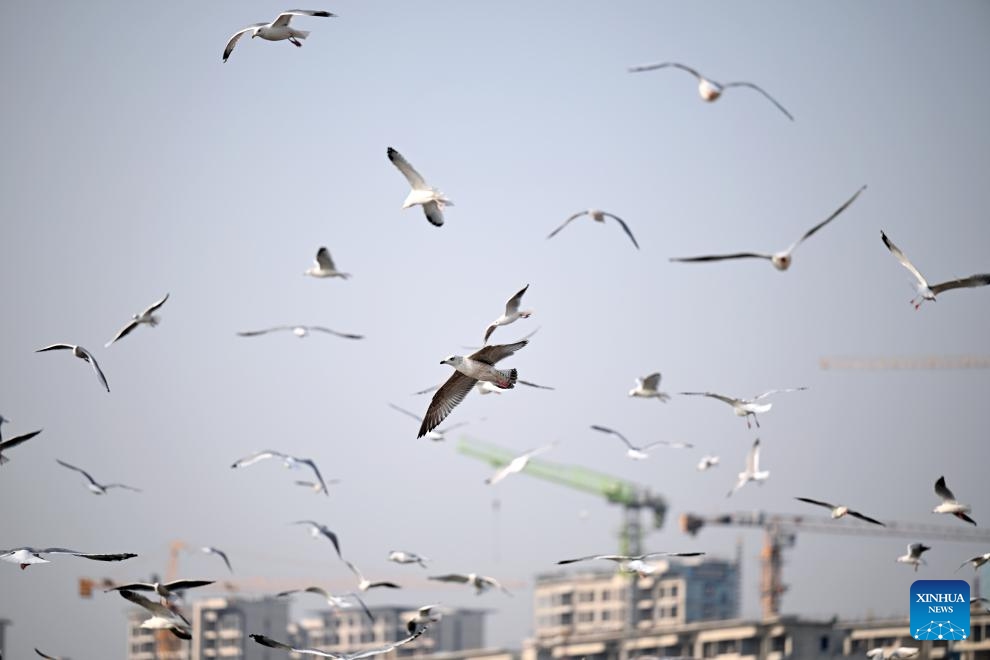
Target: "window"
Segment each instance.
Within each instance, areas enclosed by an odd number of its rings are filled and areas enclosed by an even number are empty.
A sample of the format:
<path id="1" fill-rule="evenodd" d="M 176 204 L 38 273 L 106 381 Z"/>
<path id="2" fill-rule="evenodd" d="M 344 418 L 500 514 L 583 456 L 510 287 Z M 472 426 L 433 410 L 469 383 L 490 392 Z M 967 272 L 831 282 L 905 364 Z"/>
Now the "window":
<path id="1" fill-rule="evenodd" d="M 577 616 L 577 621 L 580 623 L 586 623 L 594 621 L 594 612 L 579 612 Z"/>
<path id="2" fill-rule="evenodd" d="M 678 586 L 676 585 L 672 585 L 670 589 L 670 596 L 675 598 L 678 594 Z"/>
<path id="3" fill-rule="evenodd" d="M 578 601 L 583 603 L 588 602 L 594 602 L 595 591 L 581 591 L 578 597 Z"/>
<path id="4" fill-rule="evenodd" d="M 823 652 L 828 651 L 830 639 L 826 634 L 820 637 L 819 649 Z"/>
<path id="5" fill-rule="evenodd" d="M 786 649 L 786 635 L 779 635 L 771 638 L 771 651 L 783 653 Z"/>
<path id="6" fill-rule="evenodd" d="M 601 600 L 604 601 L 609 601 L 611 596 L 611 592 L 608 590 L 603 590 L 601 593 Z"/>
<path id="7" fill-rule="evenodd" d="M 678 607 L 677 605 L 673 605 L 670 609 L 670 617 L 675 618 L 678 616 Z"/>
<path id="8" fill-rule="evenodd" d="M 601 612 L 601 620 L 603 621 L 607 621 L 611 620 L 612 616 L 612 612 L 608 610 L 605 610 Z"/>

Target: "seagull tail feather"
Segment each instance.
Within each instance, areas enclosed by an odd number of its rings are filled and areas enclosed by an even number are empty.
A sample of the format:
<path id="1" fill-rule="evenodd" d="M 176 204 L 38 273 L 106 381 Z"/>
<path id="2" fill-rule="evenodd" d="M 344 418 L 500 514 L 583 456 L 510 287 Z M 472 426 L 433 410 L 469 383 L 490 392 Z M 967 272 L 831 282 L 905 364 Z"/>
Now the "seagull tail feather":
<path id="1" fill-rule="evenodd" d="M 510 389 L 515 386 L 518 377 L 517 370 L 515 368 L 508 370 L 495 370 L 501 380 L 495 383 L 500 389 Z"/>

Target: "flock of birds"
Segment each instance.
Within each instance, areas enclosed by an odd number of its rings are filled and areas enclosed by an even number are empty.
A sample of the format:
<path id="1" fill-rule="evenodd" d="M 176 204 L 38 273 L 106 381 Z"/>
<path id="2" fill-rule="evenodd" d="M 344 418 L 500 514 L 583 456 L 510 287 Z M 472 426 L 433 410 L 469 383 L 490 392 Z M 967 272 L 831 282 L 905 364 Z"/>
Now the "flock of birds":
<path id="1" fill-rule="evenodd" d="M 554 389 L 519 379 L 517 369 L 496 366 L 528 345 L 529 337 L 507 344 L 488 344 L 496 330 L 530 317 L 534 311 L 522 308 L 522 300 L 529 288 L 528 284 L 507 300 L 503 312 L 483 330 L 483 345 L 468 355 L 451 355 L 440 361 L 454 370 L 443 384 L 417 393 L 435 392 L 423 416 L 390 403 L 391 408 L 420 422 L 418 436 L 437 441 L 464 423 L 438 428 L 473 388 L 484 394 L 515 388 L 516 383 L 547 390 Z M 151 614 L 140 627 L 168 630 L 185 641 L 191 638 L 191 625 L 179 610 L 183 591 L 209 585 L 214 581 L 181 579 L 165 583 L 132 582 L 108 588 Z M 370 620 L 375 618 L 359 594 L 375 589 L 399 589 L 399 583 L 368 579 L 353 562 L 344 558 L 338 534 L 314 520 L 299 520 L 293 525 L 307 525 L 314 538 L 326 540 L 355 577 L 355 590 L 335 595 L 319 585 L 278 593 L 279 598 L 299 594 L 316 594 L 334 609 L 359 607 Z M 297 647 L 256 633 L 249 636 L 260 645 L 296 653 L 350 660 L 386 653 L 412 641 L 441 619 L 443 608 L 436 604 L 420 607 L 407 624 L 408 636 L 397 641 L 349 654 Z M 444 210 L 454 202 L 432 185 L 395 148 L 387 147 L 386 155 L 411 187 L 401 208 L 420 206 L 427 220 L 436 227 L 444 225 Z M 222 58 L 225 63 L 243 36 L 271 41 L 286 41 L 299 48 L 310 32 L 292 27 L 294 17 L 336 17 L 326 10 L 285 10 L 269 23 L 257 23 L 239 30 L 228 40 Z M 745 259 L 764 259 L 781 272 L 791 267 L 794 250 L 845 212 L 867 188 L 863 186 L 826 218 L 816 224 L 780 252 L 741 252 L 674 258 L 673 262 L 698 263 Z M 980 274 L 931 284 L 884 232 L 880 232 L 882 243 L 915 280 L 917 295 L 911 302 L 917 308 L 948 290 L 990 285 L 990 274 Z M 758 92 L 793 122 L 794 116 L 761 87 L 747 81 L 721 84 L 678 62 L 666 62 L 630 67 L 630 73 L 675 68 L 695 77 L 702 100 L 712 103 L 729 89 L 744 88 Z M 68 555 L 96 561 L 117 562 L 138 556 L 133 553 L 90 553 L 62 548 L 20 547 L 0 552 L 0 560 L 17 564 L 23 569 L 51 561 L 45 556 Z M 684 396 L 701 396 L 723 402 L 751 428 L 760 426 L 758 416 L 770 411 L 772 404 L 766 399 L 774 394 L 803 391 L 805 386 L 770 390 L 748 399 L 711 392 L 679 392 Z M 288 468 L 304 467 L 312 471 L 313 481 L 296 480 L 296 484 L 329 496 L 328 484 L 313 459 L 293 456 L 274 450 L 264 450 L 234 461 L 231 469 L 245 468 L 273 458 Z M 652 552 L 639 555 L 600 554 L 560 560 L 558 564 L 603 560 L 617 563 L 621 570 L 647 576 L 658 568 L 652 559 L 663 557 L 696 557 L 704 552 Z M 593 424 L 590 429 L 618 438 L 631 460 L 645 460 L 653 448 L 691 449 L 691 443 L 659 441 L 636 445 L 617 430 Z M 760 438 L 755 438 L 729 497 L 750 482 L 764 483 L 771 474 L 760 466 Z M 358 341 L 364 336 L 320 326 L 284 325 L 236 333 L 244 338 L 285 331 L 302 338 L 316 332 Z M 942 502 L 932 510 L 974 524 L 970 506 L 959 502 L 942 477 L 938 478 L 933 489 Z M 107 349 L 142 325 L 153 327 L 160 323 L 157 314 L 169 299 L 167 294 L 135 315 L 103 346 Z M 492 589 L 512 594 L 494 578 L 474 573 L 448 573 L 429 576 L 430 580 L 467 585 L 479 594 Z M 617 215 L 596 208 L 573 213 L 546 237 L 550 239 L 583 215 L 598 223 L 614 220 L 637 248 L 641 247 L 628 224 Z M 110 392 L 108 380 L 92 352 L 78 344 L 56 343 L 39 348 L 36 352 L 67 351 L 90 365 L 101 387 Z M 492 486 L 525 469 L 531 458 L 555 448 L 557 442 L 516 456 L 485 481 Z M 798 501 L 828 509 L 833 520 L 849 516 L 876 526 L 885 523 L 842 504 L 798 496 Z M 338 270 L 327 247 L 318 248 L 314 265 L 303 274 L 315 278 L 350 278 L 350 274 Z M 637 380 L 628 396 L 667 402 L 672 396 L 659 390 L 661 373 L 655 372 Z M 90 492 L 102 496 L 112 489 L 141 491 L 123 483 L 100 483 L 87 470 L 58 459 L 58 465 L 82 475 Z M 897 561 L 918 570 L 931 546 L 913 542 Z M 428 557 L 400 549 L 388 553 L 388 561 L 427 568 Z M 40 435 L 38 430 L 0 441 L 0 466 L 10 461 L 6 452 Z M 910 657 L 914 648 L 871 649 L 869 657 Z M 700 472 L 719 466 L 719 457 L 708 453 L 696 465 Z M 211 546 L 201 551 L 219 557 L 232 574 L 233 569 L 226 552 Z M 990 561 L 990 551 L 963 562 L 977 569 Z M 7 419 L 0 415 L 0 432 Z M 53 658 L 37 649 L 40 657 Z M 141 594 L 154 594 L 156 601 Z"/>

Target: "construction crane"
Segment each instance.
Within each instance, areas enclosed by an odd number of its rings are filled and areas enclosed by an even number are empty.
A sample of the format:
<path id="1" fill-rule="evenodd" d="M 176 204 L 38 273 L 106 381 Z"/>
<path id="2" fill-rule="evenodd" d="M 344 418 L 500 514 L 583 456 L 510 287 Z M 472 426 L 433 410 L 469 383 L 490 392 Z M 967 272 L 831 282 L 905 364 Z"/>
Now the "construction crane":
<path id="1" fill-rule="evenodd" d="M 642 544 L 643 530 L 641 522 L 641 510 L 652 512 L 653 529 L 660 529 L 664 523 L 668 502 L 662 497 L 651 493 L 647 488 L 579 466 L 556 464 L 551 462 L 532 459 L 523 470 L 530 475 L 548 481 L 603 497 L 609 502 L 623 506 L 623 518 L 620 536 L 620 553 L 637 555 L 643 553 Z M 510 450 L 491 444 L 474 441 L 462 440 L 456 447 L 460 453 L 486 462 L 495 468 L 506 466 L 516 455 Z"/>
<path id="2" fill-rule="evenodd" d="M 926 356 L 904 357 L 858 357 L 844 356 L 822 357 L 819 361 L 819 365 L 822 370 L 921 370 L 944 369 L 979 369 L 990 368 L 990 356 L 966 355 L 956 356 Z"/>
<path id="3" fill-rule="evenodd" d="M 932 539 L 962 542 L 990 542 L 990 532 L 967 528 L 892 522 L 887 522 L 885 527 L 837 524 L 832 520 L 795 515 L 758 512 L 738 512 L 708 516 L 704 516 L 688 513 L 682 514 L 679 521 L 681 530 L 693 536 L 706 526 L 758 527 L 764 530 L 764 542 L 761 552 L 760 597 L 762 616 L 766 619 L 779 616 L 781 596 L 788 589 L 782 578 L 783 550 L 795 546 L 797 531 L 834 534 L 900 537 Z"/>

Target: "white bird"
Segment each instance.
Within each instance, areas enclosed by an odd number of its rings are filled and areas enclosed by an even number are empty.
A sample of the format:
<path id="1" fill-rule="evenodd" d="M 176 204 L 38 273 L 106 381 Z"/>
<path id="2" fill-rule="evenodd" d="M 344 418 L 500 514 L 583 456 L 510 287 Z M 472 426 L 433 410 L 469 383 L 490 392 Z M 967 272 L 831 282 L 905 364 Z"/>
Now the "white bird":
<path id="1" fill-rule="evenodd" d="M 430 560 L 428 557 L 417 555 L 419 554 L 403 551 L 389 551 L 388 560 L 400 564 L 406 564 L 417 563 L 425 569 L 427 566 L 426 562 Z"/>
<path id="2" fill-rule="evenodd" d="M 56 459 L 57 464 L 80 473 L 88 480 L 87 488 L 91 492 L 97 495 L 101 495 L 106 494 L 107 490 L 113 488 L 120 488 L 137 492 L 141 492 L 140 489 L 124 484 L 119 483 L 101 484 L 96 481 L 89 473 L 82 469 Z"/>
<path id="3" fill-rule="evenodd" d="M 323 326 L 283 325 L 260 330 L 236 332 L 238 336 L 247 337 L 257 336 L 269 333 L 287 330 L 292 332 L 296 337 L 303 338 L 307 336 L 312 332 L 320 332 L 329 334 L 348 339 L 352 339 L 356 340 L 363 339 L 363 335 L 339 332 Z"/>
<path id="4" fill-rule="evenodd" d="M 112 339 L 105 344 L 105 348 L 107 348 L 120 339 L 128 334 L 140 324 L 147 324 L 151 327 L 157 327 L 159 319 L 154 314 L 168 299 L 169 295 L 167 292 L 164 297 L 151 305 L 138 314 L 132 316 L 132 319 L 124 326 L 120 330 Z"/>
<path id="5" fill-rule="evenodd" d="M 422 437 L 438 426 L 472 389 L 477 381 L 488 381 L 503 389 L 509 389 L 515 386 L 518 375 L 516 369 L 502 370 L 494 368 L 495 364 L 527 345 L 528 340 L 523 340 L 512 344 L 502 345 L 488 345 L 466 357 L 455 355 L 449 356 L 439 363 L 451 366 L 456 370 L 437 391 L 432 399 L 422 423 L 417 437 Z"/>
<path id="6" fill-rule="evenodd" d="M 942 499 L 942 503 L 933 509 L 933 513 L 949 513 L 962 520 L 975 526 L 978 524 L 971 518 L 967 514 L 971 512 L 971 506 L 959 503 L 952 492 L 946 485 L 944 476 L 940 476 L 934 486 L 935 493 Z"/>
<path id="7" fill-rule="evenodd" d="M 353 607 L 353 604 L 347 600 L 349 598 L 355 600 L 361 607 L 364 613 L 373 624 L 375 619 L 371 611 L 360 597 L 355 593 L 351 592 L 340 595 L 335 595 L 318 586 L 311 586 L 301 590 L 292 590 L 286 591 L 276 594 L 276 597 L 285 597 L 297 593 L 311 593 L 319 595 L 323 597 L 331 608 L 335 610 L 348 609 Z"/>
<path id="8" fill-rule="evenodd" d="M 206 546 L 201 548 L 201 552 L 208 554 L 213 554 L 220 557 L 223 561 L 227 567 L 230 572 L 233 573 L 233 569 L 226 553 L 218 548 L 210 546 Z"/>
<path id="9" fill-rule="evenodd" d="M 749 482 L 754 481 L 761 485 L 770 475 L 770 471 L 761 471 L 759 464 L 760 441 L 757 437 L 747 455 L 746 462 L 746 466 L 743 472 L 738 473 L 738 480 L 734 488 L 727 493 L 727 497 L 729 497 Z"/>
<path id="10" fill-rule="evenodd" d="M 467 574 L 448 574 L 436 576 L 428 576 L 429 580 L 467 584 L 474 587 L 476 591 L 477 596 L 489 589 L 496 588 L 502 591 L 507 595 L 512 596 L 512 594 L 494 578 L 479 575 L 475 573 Z"/>
<path id="11" fill-rule="evenodd" d="M 413 634 L 422 629 L 424 629 L 430 625 L 438 622 L 442 619 L 443 613 L 437 604 L 419 607 L 415 615 L 406 622 L 407 633 Z"/>
<path id="12" fill-rule="evenodd" d="M 647 560 L 659 557 L 695 557 L 707 554 L 703 552 L 652 552 L 638 555 L 618 555 L 610 554 L 585 556 L 571 559 L 559 560 L 556 564 L 561 565 L 593 560 L 606 560 L 618 563 L 622 571 L 639 573 L 640 577 L 644 577 L 655 572 L 657 566 Z"/>
<path id="13" fill-rule="evenodd" d="M 704 396 L 716 399 L 732 406 L 735 415 L 746 418 L 747 428 L 751 427 L 749 417 L 753 418 L 757 428 L 761 427 L 756 415 L 768 412 L 772 407 L 772 403 L 757 403 L 767 397 L 777 393 L 801 391 L 807 390 L 807 387 L 776 389 L 765 392 L 751 399 L 738 399 L 710 392 L 680 392 L 679 395 Z"/>
<path id="14" fill-rule="evenodd" d="M 250 634 L 249 637 L 259 644 L 271 648 L 283 649 L 295 653 L 313 655 L 340 660 L 356 660 L 382 654 L 388 653 L 403 645 L 407 644 L 422 635 L 426 629 L 425 627 L 405 638 L 379 646 L 373 647 L 350 653 L 342 653 L 326 651 L 314 648 L 296 647 L 259 634 Z"/>
<path id="15" fill-rule="evenodd" d="M 848 200 L 823 221 L 814 226 L 783 251 L 772 253 L 743 252 L 727 254 L 680 258 L 670 258 L 671 262 L 703 262 L 727 260 L 745 258 L 758 258 L 768 260 L 778 271 L 786 271 L 792 263 L 792 253 L 801 243 L 813 235 L 847 209 L 866 188 L 865 184 Z"/>
<path id="16" fill-rule="evenodd" d="M 239 39 L 245 34 L 250 32 L 252 38 L 259 37 L 269 41 L 289 40 L 296 47 L 302 47 L 301 41 L 309 37 L 310 31 L 293 29 L 290 25 L 293 16 L 334 17 L 337 16 L 327 11 L 315 10 L 303 10 L 297 9 L 281 12 L 271 23 L 259 23 L 253 24 L 238 31 L 229 39 L 223 54 L 223 62 L 226 62 Z"/>
<path id="17" fill-rule="evenodd" d="M 33 438 L 42 432 L 43 429 L 16 436 L 5 441 L 0 442 L 0 467 L 10 461 L 9 457 L 4 456 L 3 452 L 19 445 Z"/>
<path id="18" fill-rule="evenodd" d="M 749 82 L 738 81 L 721 84 L 703 76 L 695 70 L 683 64 L 674 62 L 659 63 L 633 66 L 628 68 L 629 72 L 641 72 L 654 70 L 667 67 L 673 67 L 684 71 L 694 76 L 698 81 L 698 91 L 702 99 L 707 102 L 712 102 L 718 99 L 726 89 L 734 87 L 747 87 L 758 92 L 771 102 L 786 116 L 793 121 L 793 116 L 778 102 L 759 86 Z"/>
<path id="19" fill-rule="evenodd" d="M 144 629 L 167 629 L 180 639 L 187 640 L 191 639 L 191 624 L 179 613 L 162 604 L 154 602 L 140 594 L 127 590 L 118 591 L 122 597 L 149 611 L 153 616 L 142 622 L 139 626 Z"/>
<path id="20" fill-rule="evenodd" d="M 818 506 L 830 509 L 830 514 L 832 519 L 839 519 L 847 515 L 880 526 L 885 526 L 885 524 L 875 519 L 853 510 L 844 505 L 836 505 L 826 502 L 803 497 L 796 497 L 797 500 Z"/>
<path id="21" fill-rule="evenodd" d="M 131 591 L 152 591 L 165 601 L 169 600 L 176 592 L 209 585 L 214 584 L 214 581 L 200 580 L 174 580 L 164 583 L 157 582 L 151 583 L 138 582 L 118 585 L 106 590 L 105 593 L 124 590 Z"/>
<path id="22" fill-rule="evenodd" d="M 697 471 L 705 471 L 709 469 L 718 465 L 720 460 L 718 456 L 707 454 L 702 457 L 697 465 Z"/>
<path id="23" fill-rule="evenodd" d="M 433 441 L 438 442 L 446 440 L 445 434 L 468 424 L 470 422 L 461 422 L 449 426 L 443 429 L 435 428 L 427 432 L 423 437 Z M 391 403 L 387 404 L 392 408 L 411 417 L 421 424 L 424 419 L 414 413 Z M 417 393 L 418 394 L 424 394 L 437 389 L 437 387 Z"/>
<path id="24" fill-rule="evenodd" d="M 597 431 L 616 436 L 627 446 L 627 450 L 626 454 L 630 459 L 637 460 L 643 460 L 649 458 L 648 450 L 654 447 L 663 446 L 676 449 L 693 447 L 693 444 L 680 442 L 658 441 L 651 443 L 641 447 L 634 446 L 627 438 L 617 431 L 604 427 L 596 425 L 590 425 L 592 429 Z"/>
<path id="25" fill-rule="evenodd" d="M 990 562 L 990 552 L 974 557 L 961 564 L 957 571 L 960 570 L 968 564 L 972 565 L 975 571 L 977 571 L 984 565 Z"/>
<path id="26" fill-rule="evenodd" d="M 54 350 L 70 350 L 74 356 L 90 363 L 102 385 L 105 387 L 108 393 L 110 390 L 106 378 L 95 359 L 89 351 L 83 347 L 76 345 L 59 343 L 50 345 L 36 350 L 35 352 L 42 352 Z"/>
<path id="27" fill-rule="evenodd" d="M 959 288 L 969 288 L 990 285 L 990 274 L 979 274 L 931 285 L 898 247 L 892 243 L 883 231 L 881 231 L 882 241 L 894 256 L 915 278 L 917 295 L 910 301 L 917 311 L 925 300 L 935 301 L 938 294 L 948 290 Z"/>
<path id="28" fill-rule="evenodd" d="M 365 578 L 361 572 L 353 563 L 345 560 L 345 563 L 358 579 L 359 582 L 358 587 L 359 591 L 364 592 L 372 588 L 380 587 L 387 588 L 398 589 L 402 587 L 394 582 L 386 581 L 371 581 Z"/>
<path id="29" fill-rule="evenodd" d="M 666 393 L 658 391 L 661 375 L 658 371 L 642 378 L 636 378 L 636 387 L 629 391 L 629 397 L 654 398 L 661 402 L 666 402 L 671 397 Z"/>
<path id="30" fill-rule="evenodd" d="M 545 446 L 525 452 L 525 453 L 515 457 L 504 466 L 500 468 L 490 477 L 485 480 L 486 484 L 493 485 L 498 483 L 510 475 L 524 470 L 532 457 L 539 455 L 555 447 L 558 444 L 555 442 Z"/>
<path id="31" fill-rule="evenodd" d="M 352 275 L 348 273 L 338 271 L 327 248 L 324 246 L 319 248 L 315 258 L 315 265 L 302 274 L 318 278 L 324 278 L 339 277 L 346 280 Z"/>
<path id="32" fill-rule="evenodd" d="M 622 219 L 615 215 L 598 209 L 589 209 L 575 213 L 567 218 L 564 223 L 552 231 L 547 237 L 547 239 L 551 238 L 559 232 L 571 222 L 577 218 L 586 215 L 596 222 L 604 223 L 606 217 L 610 218 L 619 223 L 623 230 L 631 240 L 636 248 L 639 249 L 638 243 L 632 233 L 628 226 Z"/>
<path id="33" fill-rule="evenodd" d="M 447 206 L 454 206 L 453 202 L 437 189 L 428 185 L 424 179 L 402 155 L 392 147 L 388 147 L 387 152 L 388 158 L 405 177 L 411 186 L 411 190 L 403 203 L 402 208 L 406 209 L 415 205 L 421 205 L 429 222 L 438 227 L 444 224 L 443 209 Z"/>
<path id="34" fill-rule="evenodd" d="M 310 526 L 311 537 L 316 538 L 323 537 L 329 539 L 340 559 L 342 558 L 338 536 L 326 526 L 311 520 L 298 520 L 290 524 L 305 524 Z"/>
<path id="35" fill-rule="evenodd" d="M 520 310 L 521 301 L 523 296 L 528 289 L 529 283 L 507 301 L 504 313 L 490 324 L 486 330 L 484 337 L 486 343 L 497 327 L 508 325 L 521 318 L 529 318 L 532 314 L 534 310 Z"/>
<path id="36" fill-rule="evenodd" d="M 0 560 L 21 565 L 21 569 L 26 569 L 29 565 L 36 564 L 50 563 L 50 560 L 46 559 L 41 555 L 50 554 L 64 554 L 97 561 L 120 561 L 139 556 L 133 553 L 101 554 L 84 553 L 63 548 L 47 548 L 43 549 L 27 547 L 22 547 L 9 550 L 0 550 Z"/>
<path id="37" fill-rule="evenodd" d="M 263 450 L 237 460 L 231 466 L 232 469 L 240 468 L 249 466 L 266 459 L 273 458 L 282 459 L 284 468 L 295 469 L 302 465 L 306 465 L 311 469 L 322 488 L 323 492 L 328 496 L 327 486 L 316 464 L 312 459 L 293 456 L 272 450 Z"/>
<path id="38" fill-rule="evenodd" d="M 926 563 L 921 555 L 932 548 L 921 543 L 913 543 L 908 545 L 906 554 L 896 558 L 896 562 L 908 564 L 913 566 L 916 573 L 920 564 Z"/>
<path id="39" fill-rule="evenodd" d="M 901 660 L 909 658 L 914 658 L 918 656 L 920 649 L 913 647 L 884 646 L 867 650 L 866 657 L 882 660 Z"/>

